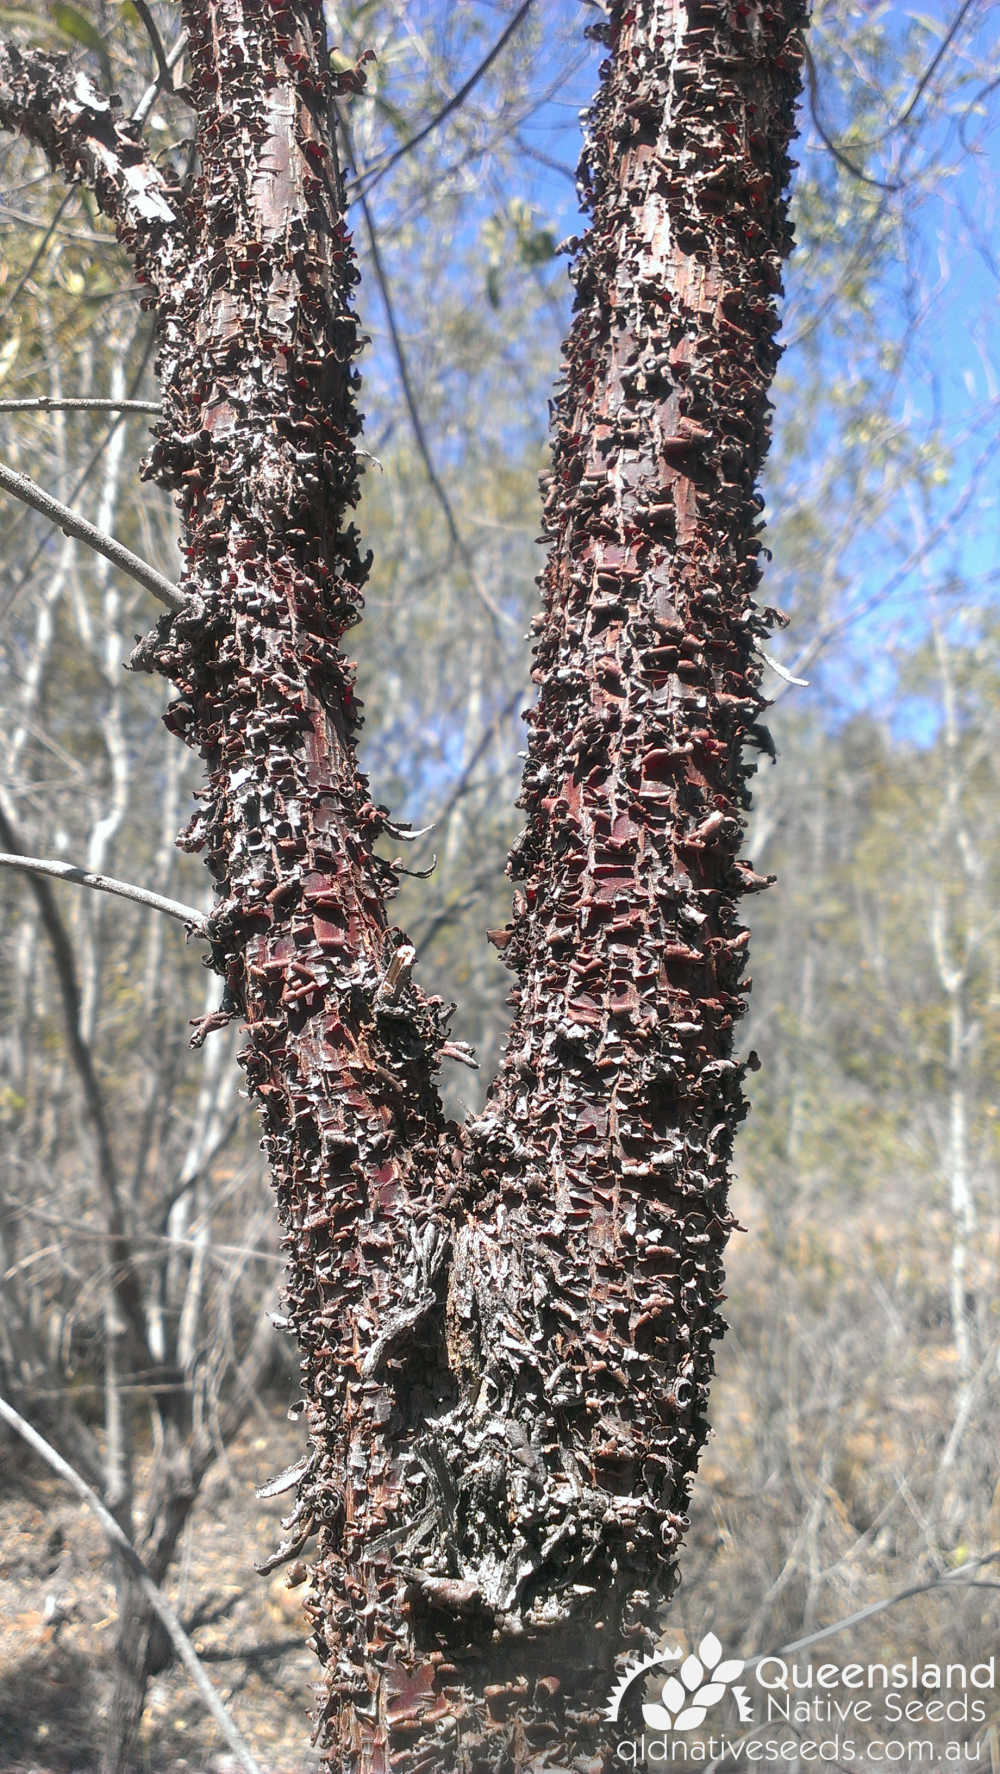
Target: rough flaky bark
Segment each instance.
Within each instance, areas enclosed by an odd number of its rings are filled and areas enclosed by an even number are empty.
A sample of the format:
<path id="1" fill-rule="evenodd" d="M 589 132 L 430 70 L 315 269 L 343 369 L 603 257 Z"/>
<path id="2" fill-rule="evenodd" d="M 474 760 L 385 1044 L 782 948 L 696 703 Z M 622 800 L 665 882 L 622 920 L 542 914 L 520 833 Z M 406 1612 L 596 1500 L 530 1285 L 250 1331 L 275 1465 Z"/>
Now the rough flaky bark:
<path id="1" fill-rule="evenodd" d="M 54 159 L 94 177 L 91 135 L 100 122 L 99 190 L 150 285 L 161 328 L 164 414 L 149 471 L 179 494 L 189 604 L 139 647 L 135 662 L 172 678 L 180 693 L 166 719 L 206 760 L 204 807 L 182 841 L 203 851 L 218 886 L 211 957 L 227 983 L 222 1016 L 246 1019 L 244 1067 L 262 1116 L 288 1249 L 288 1315 L 299 1341 L 310 1444 L 282 1555 L 293 1558 L 318 1534 L 311 1605 L 326 1681 L 319 1731 L 343 1774 L 601 1769 L 610 1755 L 599 1720 L 616 1656 L 645 1649 L 673 1579 L 689 1483 L 702 1443 L 729 1216 L 726 1166 L 744 1102 L 731 1040 L 746 988 L 738 896 L 763 884 L 739 857 L 747 795 L 743 743 L 760 741 L 757 478 L 765 447 L 799 48 L 803 1 L 643 0 L 613 5 L 583 174 L 593 221 L 576 263 L 577 300 L 545 505 L 551 547 L 534 669 L 540 689 L 523 789 L 528 823 L 511 862 L 521 887 L 503 947 L 517 974 L 515 1026 L 485 1113 L 461 1130 L 444 1121 L 433 1078 L 448 1041 L 443 1007 L 411 982 L 410 951 L 385 915 L 396 877 L 373 847 L 389 824 L 356 769 L 351 669 L 340 648 L 366 574 L 355 531 L 353 264 L 330 130 L 331 89 L 362 74 L 329 75 L 319 0 L 194 0 L 184 7 L 202 161 L 191 195 L 165 190 L 125 127 L 74 103 L 72 81 L 40 56 L 31 77 L 49 87 L 46 131 L 12 103 L 10 66 L 0 64 L 0 116 L 40 138 Z M 127 179 L 107 167 L 125 141 Z"/>

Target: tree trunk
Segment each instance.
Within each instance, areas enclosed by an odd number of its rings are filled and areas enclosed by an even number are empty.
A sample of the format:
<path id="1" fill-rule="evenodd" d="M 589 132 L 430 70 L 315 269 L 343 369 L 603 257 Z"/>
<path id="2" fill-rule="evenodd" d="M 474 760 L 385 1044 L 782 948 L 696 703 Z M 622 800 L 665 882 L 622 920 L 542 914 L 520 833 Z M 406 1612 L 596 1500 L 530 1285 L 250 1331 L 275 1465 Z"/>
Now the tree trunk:
<path id="1" fill-rule="evenodd" d="M 112 1683 L 105 1725 L 100 1774 L 134 1774 L 141 1765 L 141 1730 L 151 1669 L 150 1645 L 156 1621 L 134 1573 L 122 1559 L 115 1558 L 116 1621 Z"/>
<path id="2" fill-rule="evenodd" d="M 748 796 L 742 744 L 760 739 L 757 474 L 764 454 L 795 95 L 803 1 L 642 0 L 611 5 L 606 61 L 583 166 L 592 223 L 576 266 L 577 308 L 557 414 L 545 519 L 551 544 L 534 671 L 540 689 L 523 789 L 528 824 L 511 861 L 522 886 L 504 948 L 518 975 L 513 1032 L 485 1114 L 461 1129 L 445 1121 L 433 1080 L 448 1041 L 443 1007 L 410 980 L 411 951 L 385 915 L 396 877 L 373 847 L 389 824 L 357 769 L 351 664 L 339 649 L 366 575 L 355 530 L 353 262 L 330 129 L 331 98 L 364 75 L 329 73 L 320 0 L 190 0 L 184 5 L 201 164 L 191 196 L 169 189 L 124 126 L 95 128 L 68 82 L 49 102 L 49 133 L 20 119 L 62 164 L 87 172 L 133 251 L 161 323 L 164 414 L 149 471 L 179 494 L 189 604 L 138 648 L 135 663 L 168 675 L 181 692 L 166 719 L 206 760 L 205 806 L 182 841 L 203 851 L 218 887 L 211 955 L 227 986 L 222 1013 L 247 1022 L 242 1064 L 261 1109 L 288 1255 L 287 1309 L 299 1342 L 311 1450 L 280 1556 L 294 1558 L 317 1533 L 311 1609 L 326 1677 L 319 1732 L 340 1774 L 502 1774 L 611 1767 L 613 1730 L 600 1724 L 616 1658 L 647 1650 L 674 1578 L 689 1483 L 702 1443 L 727 1231 L 727 1162 L 744 1105 L 731 1039 L 746 988 L 738 896 L 764 885 L 738 857 Z"/>
<path id="3" fill-rule="evenodd" d="M 110 1691 L 102 1750 L 101 1774 L 131 1774 L 144 1763 L 141 1734 L 150 1680 L 174 1661 L 174 1651 L 163 1625 L 153 1609 L 131 1564 L 112 1549 L 117 1612 Z M 161 1584 L 173 1561 L 179 1539 L 196 1499 L 195 1493 L 168 1485 L 160 1487 L 160 1502 L 152 1504 L 156 1516 L 150 1552 L 144 1546 L 141 1554 L 148 1574 Z"/>
<path id="4" fill-rule="evenodd" d="M 704 1441 L 713 1338 L 719 1336 L 730 1146 L 744 1107 L 732 1028 L 743 1010 L 745 935 L 736 918 L 738 896 L 766 885 L 739 856 L 748 799 L 742 744 L 762 742 L 759 643 L 769 623 L 755 608 L 760 522 L 755 484 L 766 448 L 780 259 L 790 244 L 784 198 L 804 14 L 796 3 L 763 10 L 657 1 L 610 8 L 609 48 L 581 170 L 593 221 L 574 270 L 578 302 L 554 424 L 554 461 L 544 500 L 550 551 L 532 675 L 540 686 L 521 798 L 528 820 L 510 863 L 521 888 L 503 948 L 519 979 L 507 1056 L 481 1120 L 471 1124 L 449 1280 L 449 1353 L 460 1401 L 437 1426 L 435 1460 L 450 1475 L 450 1559 L 477 1586 L 475 1626 L 448 1643 L 463 1686 L 454 1764 L 475 1769 L 612 1766 L 612 1731 L 599 1723 L 616 1656 L 645 1651 L 672 1589 L 691 1476 Z M 393 1768 L 428 1768 L 423 1732 L 410 1757 L 396 1749 Z"/>

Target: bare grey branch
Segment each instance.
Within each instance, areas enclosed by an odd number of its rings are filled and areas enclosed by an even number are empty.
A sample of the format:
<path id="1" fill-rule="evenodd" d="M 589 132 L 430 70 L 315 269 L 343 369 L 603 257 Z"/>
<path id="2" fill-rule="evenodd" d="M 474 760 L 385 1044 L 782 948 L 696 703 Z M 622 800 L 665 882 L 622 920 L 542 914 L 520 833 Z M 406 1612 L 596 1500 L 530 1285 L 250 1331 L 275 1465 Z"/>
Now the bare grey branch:
<path id="1" fill-rule="evenodd" d="M 0 1396 L 0 1415 L 71 1487 L 97 1517 L 109 1541 L 114 1544 L 134 1573 L 150 1605 L 160 1620 L 180 1661 L 184 1664 L 205 1705 L 246 1774 L 262 1774 L 260 1767 L 215 1690 L 196 1653 L 192 1643 L 167 1599 L 149 1575 L 135 1548 L 96 1493 L 54 1447 L 4 1399 Z"/>
<path id="2" fill-rule="evenodd" d="M 83 542 L 141 584 L 170 609 L 178 611 L 184 608 L 186 600 L 178 587 L 116 540 L 101 531 L 64 505 L 26 476 L 0 463 L 0 488 L 9 492 L 57 524 L 65 533 Z"/>
<path id="3" fill-rule="evenodd" d="M 208 922 L 203 914 L 190 906 L 148 890 L 99 873 L 89 872 L 74 864 L 28 857 L 20 854 L 0 853 L 0 866 L 9 866 L 28 872 L 71 881 L 98 890 L 108 892 L 159 911 L 182 922 L 198 935 L 208 936 Z"/>
<path id="4" fill-rule="evenodd" d="M 141 413 L 157 415 L 163 410 L 159 402 L 141 400 L 79 397 L 67 398 L 56 398 L 48 396 L 29 398 L 0 399 L 0 412 L 33 411 L 108 411 Z"/>

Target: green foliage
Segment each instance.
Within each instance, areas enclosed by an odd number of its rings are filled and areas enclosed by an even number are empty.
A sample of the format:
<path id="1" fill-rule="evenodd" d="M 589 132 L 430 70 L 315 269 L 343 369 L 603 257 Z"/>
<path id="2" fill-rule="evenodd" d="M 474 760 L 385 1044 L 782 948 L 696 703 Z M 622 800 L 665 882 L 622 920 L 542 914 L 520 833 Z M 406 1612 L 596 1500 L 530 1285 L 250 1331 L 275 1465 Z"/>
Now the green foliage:
<path id="1" fill-rule="evenodd" d="M 95 52 L 106 68 L 110 68 L 107 48 L 103 37 L 86 16 L 76 7 L 61 0 L 55 0 L 51 8 L 53 21 L 60 32 L 69 39 Z"/>
<path id="2" fill-rule="evenodd" d="M 537 211 L 522 199 L 514 198 L 501 210 L 488 217 L 481 229 L 482 244 L 486 254 L 487 268 L 485 288 L 490 305 L 495 309 L 500 309 L 505 272 L 512 262 L 526 268 L 532 268 L 545 264 L 556 255 L 556 237 L 553 228 L 537 225 Z"/>
<path id="3" fill-rule="evenodd" d="M 31 41 L 51 41 L 58 44 L 61 38 L 63 48 L 68 43 L 83 47 L 95 53 L 106 87 L 113 84 L 110 55 L 106 39 L 82 10 L 64 0 L 50 0 L 47 17 L 34 9 L 15 7 L 0 7 L 0 30 L 22 29 Z"/>

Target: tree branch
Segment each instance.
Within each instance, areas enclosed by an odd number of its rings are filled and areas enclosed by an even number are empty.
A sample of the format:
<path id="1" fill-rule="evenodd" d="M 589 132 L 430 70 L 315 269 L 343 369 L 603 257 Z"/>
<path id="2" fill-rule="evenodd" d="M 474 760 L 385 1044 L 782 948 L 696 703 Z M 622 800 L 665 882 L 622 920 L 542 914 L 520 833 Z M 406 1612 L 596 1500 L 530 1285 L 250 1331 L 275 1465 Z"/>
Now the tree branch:
<path id="1" fill-rule="evenodd" d="M 0 313 L 0 321 L 10 312 L 15 309 L 23 291 L 27 286 L 45 255 L 73 194 L 70 188 L 63 195 L 32 256 L 13 289 L 7 296 Z"/>
<path id="2" fill-rule="evenodd" d="M 100 93 L 82 71 L 74 68 L 68 57 L 0 42 L 0 127 L 14 131 L 44 150 L 50 164 L 74 181 L 82 179 L 94 193 L 100 208 L 113 219 L 119 239 L 143 276 L 168 294 L 180 276 L 187 256 L 187 229 L 180 192 L 148 156 L 137 122 L 121 118 L 116 102 Z"/>
<path id="3" fill-rule="evenodd" d="M 790 1656 L 838 1633 L 861 1623 L 914 1596 L 929 1593 L 937 1589 L 972 1581 L 972 1574 L 1000 1560 L 1000 1549 L 994 1549 L 982 1556 L 966 1562 L 950 1571 L 942 1573 L 928 1580 L 905 1587 L 887 1598 L 867 1605 L 840 1620 L 819 1628 L 803 1637 L 783 1646 L 775 1653 L 763 1653 L 745 1662 L 745 1669 L 751 1669 L 768 1655 Z"/>
<path id="4" fill-rule="evenodd" d="M 157 415 L 163 410 L 159 402 L 129 399 L 93 398 L 89 397 L 55 398 L 48 395 L 28 398 L 0 399 L 0 412 L 33 411 L 108 411 L 141 413 Z"/>
<path id="5" fill-rule="evenodd" d="M 749 1672 L 768 1658 L 785 1658 L 880 1614 L 906 1600 L 947 1587 L 987 1587 L 976 1583 L 974 1573 L 1000 1560 L 1000 1549 L 993 1549 L 989 1553 L 926 1581 L 908 1586 L 880 1601 L 872 1603 L 795 1641 L 782 1645 L 772 1652 L 762 1652 L 744 1662 L 744 1671 Z M 705 1774 L 721 1774 L 726 1765 L 739 1755 L 745 1745 L 757 1734 L 752 1728 L 720 1757 L 705 1766 Z"/>
<path id="6" fill-rule="evenodd" d="M 77 498 L 123 420 L 124 414 L 117 409 L 106 430 L 94 448 L 68 494 L 70 503 Z M 46 547 L 47 538 L 39 542 L 27 555 L 0 611 L 0 617 L 6 617 L 31 577 L 36 563 Z M 129 399 L 133 398 L 140 386 L 154 346 L 154 334 L 151 328 L 142 352 L 140 361 L 130 383 Z"/>
<path id="7" fill-rule="evenodd" d="M 162 74 L 158 74 L 157 78 L 146 90 L 132 114 L 131 122 L 138 126 L 142 125 L 160 93 L 164 88 L 164 80 Z M 170 82 L 170 77 L 174 68 L 181 58 L 188 41 L 187 33 L 185 29 L 179 35 L 169 52 L 165 55 L 166 89 L 174 94 L 174 89 Z"/>
<path id="8" fill-rule="evenodd" d="M 976 0 L 964 0 L 915 86 L 909 99 L 901 112 L 877 137 L 857 144 L 863 148 L 877 147 L 908 122 L 934 74 L 953 43 Z M 973 103 L 977 103 L 992 87 L 987 87 L 977 94 Z"/>
<path id="9" fill-rule="evenodd" d="M 174 612 L 184 608 L 186 600 L 177 586 L 125 547 L 64 505 L 26 476 L 0 463 L 0 488 L 9 492 L 57 524 L 64 533 L 80 540 L 138 582 Z"/>
<path id="10" fill-rule="evenodd" d="M 212 1685 L 183 1626 L 161 1590 L 153 1581 L 133 1545 L 102 1501 L 81 1476 L 33 1426 L 0 1396 L 0 1416 L 64 1479 L 98 1519 L 107 1537 L 132 1571 L 149 1604 L 161 1622 L 179 1659 L 184 1664 L 205 1705 L 246 1774 L 262 1774 L 260 1767 Z"/>
<path id="11" fill-rule="evenodd" d="M 200 936 L 208 936 L 208 921 L 202 913 L 189 906 L 151 891 L 102 874 L 85 870 L 74 864 L 28 857 L 18 854 L 0 853 L 0 865 L 71 881 L 98 890 L 108 892 L 159 911 L 184 923 L 191 931 Z"/>
<path id="12" fill-rule="evenodd" d="M 897 192 L 903 188 L 902 183 L 881 181 L 865 173 L 832 138 L 828 132 L 820 115 L 817 76 L 815 62 L 807 42 L 804 46 L 804 56 L 812 120 L 821 140 L 837 163 L 858 181 L 887 192 Z"/>
<path id="13" fill-rule="evenodd" d="M 376 232 L 373 214 L 364 191 L 359 191 L 358 196 L 376 278 L 381 296 L 403 393 L 418 449 L 432 490 L 443 514 L 453 548 L 460 558 L 473 589 L 492 619 L 494 630 L 499 638 L 499 625 L 512 620 L 496 603 L 482 582 L 470 550 L 458 527 L 451 501 L 436 469 L 420 413 Z M 350 163 L 356 168 L 352 136 L 343 113 L 335 106 L 335 115 Z"/>
<path id="14" fill-rule="evenodd" d="M 169 90 L 171 85 L 171 69 L 160 33 L 146 0 L 133 0 L 135 8 L 146 30 L 157 64 L 159 85 L 164 89 Z"/>
<path id="15" fill-rule="evenodd" d="M 117 1167 L 107 1112 L 91 1049 L 82 1033 L 80 995 L 72 944 L 47 880 L 32 873 L 30 879 L 39 914 L 47 936 L 61 996 L 68 1045 L 74 1070 L 77 1074 L 87 1114 L 93 1126 L 97 1174 L 106 1202 L 108 1247 L 113 1268 L 113 1286 L 142 1358 L 148 1357 L 148 1341 L 142 1302 L 138 1290 L 132 1247 L 126 1231 Z M 23 854 L 13 813 L 0 789 L 0 839 L 9 854 Z"/>
<path id="16" fill-rule="evenodd" d="M 367 195 L 388 171 L 422 142 L 459 107 L 497 58 L 523 21 L 530 9 L 533 0 L 524 0 L 490 50 L 465 82 L 429 121 L 379 163 L 356 176 L 359 184 Z"/>

